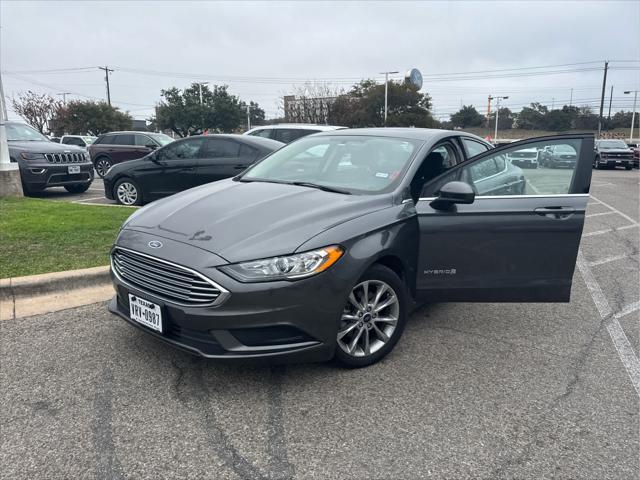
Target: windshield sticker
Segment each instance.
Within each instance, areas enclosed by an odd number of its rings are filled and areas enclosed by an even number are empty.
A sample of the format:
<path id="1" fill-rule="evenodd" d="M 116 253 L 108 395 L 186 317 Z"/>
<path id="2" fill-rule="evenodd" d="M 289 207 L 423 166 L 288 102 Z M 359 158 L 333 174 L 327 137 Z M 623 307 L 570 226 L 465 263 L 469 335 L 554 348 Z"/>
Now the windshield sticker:
<path id="1" fill-rule="evenodd" d="M 388 173 L 378 172 L 374 175 L 377 177 L 382 178 L 388 178 L 389 176 L 389 174 Z"/>

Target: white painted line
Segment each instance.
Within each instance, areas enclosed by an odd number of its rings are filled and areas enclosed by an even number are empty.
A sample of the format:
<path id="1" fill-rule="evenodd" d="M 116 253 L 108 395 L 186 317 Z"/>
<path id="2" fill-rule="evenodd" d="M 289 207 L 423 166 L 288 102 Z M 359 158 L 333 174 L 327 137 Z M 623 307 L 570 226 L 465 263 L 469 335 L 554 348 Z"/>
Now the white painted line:
<path id="1" fill-rule="evenodd" d="M 607 207 L 611 210 L 617 213 L 624 218 L 630 222 L 638 226 L 638 222 L 629 216 L 608 204 L 600 200 L 593 196 L 591 196 L 591 197 L 599 202 L 603 205 Z"/>
<path id="2" fill-rule="evenodd" d="M 607 229 L 605 230 L 601 230 L 592 232 L 584 233 L 582 236 L 583 238 L 588 237 L 599 235 L 611 232 L 614 230 L 612 229 Z"/>
<path id="3" fill-rule="evenodd" d="M 640 397 L 640 364 L 627 337 L 618 320 L 623 313 L 627 314 L 640 307 L 637 303 L 626 307 L 611 319 L 606 326 L 618 354 L 629 376 L 633 386 Z M 582 275 L 586 285 L 599 312 L 603 320 L 611 315 L 611 308 L 601 288 L 584 258 L 583 254 L 579 250 L 576 264 Z"/>
<path id="4" fill-rule="evenodd" d="M 586 285 L 600 314 L 603 319 L 612 313 L 611 308 L 600 286 L 596 280 L 581 251 L 579 251 L 578 254 L 576 264 L 582 275 Z"/>
<path id="5" fill-rule="evenodd" d="M 623 255 L 611 256 L 590 262 L 588 262 L 589 267 L 600 265 L 614 261 L 620 260 L 623 259 L 628 258 L 628 255 L 624 254 Z"/>
<path id="6" fill-rule="evenodd" d="M 615 314 L 615 318 L 621 318 L 640 309 L 640 301 L 630 304 L 625 307 L 619 312 Z"/>
<path id="7" fill-rule="evenodd" d="M 539 189 L 537 189 L 527 178 L 526 182 L 528 186 L 532 189 L 534 193 L 540 195 L 541 193 Z"/>
<path id="8" fill-rule="evenodd" d="M 586 217 L 587 218 L 612 214 L 617 213 L 613 211 L 607 211 L 609 212 L 604 212 L 592 214 L 587 214 Z"/>
<path id="9" fill-rule="evenodd" d="M 600 183 L 598 184 L 592 183 L 592 186 L 599 187 L 607 186 L 611 186 L 615 184 L 611 183 Z"/>
<path id="10" fill-rule="evenodd" d="M 640 225 L 638 224 L 634 224 L 632 225 L 628 225 L 621 227 L 619 227 L 613 230 L 624 230 L 632 228 L 639 227 Z"/>

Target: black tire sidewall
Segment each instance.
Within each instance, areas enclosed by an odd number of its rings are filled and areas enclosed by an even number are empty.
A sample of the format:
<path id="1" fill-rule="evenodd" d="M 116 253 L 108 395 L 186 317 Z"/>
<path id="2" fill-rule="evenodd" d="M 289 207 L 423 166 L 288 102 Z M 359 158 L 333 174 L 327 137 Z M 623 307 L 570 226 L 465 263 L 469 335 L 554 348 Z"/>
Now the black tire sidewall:
<path id="1" fill-rule="evenodd" d="M 400 311 L 398 321 L 395 329 L 389 341 L 379 350 L 373 354 L 365 358 L 351 356 L 345 353 L 337 343 L 337 331 L 336 336 L 335 355 L 334 359 L 340 366 L 350 368 L 359 368 L 371 365 L 379 361 L 392 351 L 402 335 L 406 324 L 407 318 L 408 293 L 406 286 L 396 273 L 390 269 L 380 264 L 374 264 L 358 279 L 354 286 L 366 280 L 380 280 L 388 284 L 394 291 L 398 299 L 400 306 Z M 344 301 L 346 304 L 347 300 L 345 297 Z"/>
<path id="2" fill-rule="evenodd" d="M 141 189 L 138 183 L 134 180 L 128 177 L 124 177 L 117 180 L 114 185 L 113 190 L 113 197 L 117 202 L 118 204 L 126 206 L 140 206 L 143 204 L 142 193 Z M 131 184 L 135 187 L 137 191 L 137 195 L 136 202 L 130 205 L 128 205 L 121 203 L 117 194 L 117 190 L 120 184 L 127 182 Z"/>

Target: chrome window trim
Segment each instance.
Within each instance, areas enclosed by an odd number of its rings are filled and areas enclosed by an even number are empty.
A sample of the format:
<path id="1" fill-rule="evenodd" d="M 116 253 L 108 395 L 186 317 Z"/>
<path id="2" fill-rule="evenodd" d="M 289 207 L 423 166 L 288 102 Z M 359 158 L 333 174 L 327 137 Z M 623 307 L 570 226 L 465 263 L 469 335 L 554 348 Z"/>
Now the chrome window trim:
<path id="1" fill-rule="evenodd" d="M 476 195 L 475 200 L 488 199 L 507 199 L 530 198 L 552 198 L 575 197 L 588 197 L 590 194 L 541 194 L 537 195 L 499 195 L 477 196 Z M 421 197 L 418 201 L 433 201 L 438 197 Z"/>
<path id="2" fill-rule="evenodd" d="M 190 268 L 150 255 L 134 250 L 115 245 L 110 254 L 110 268 L 116 278 L 125 285 L 136 290 L 143 292 L 166 303 L 193 308 L 197 308 L 218 306 L 226 300 L 230 296 L 230 292 L 211 279 L 200 273 Z M 220 291 L 220 294 L 212 303 L 197 305 L 182 303 L 167 299 L 157 294 L 153 293 L 129 283 L 120 276 L 114 267 L 113 252 L 117 249 L 127 251 L 173 267 L 185 270 L 197 276 Z"/>

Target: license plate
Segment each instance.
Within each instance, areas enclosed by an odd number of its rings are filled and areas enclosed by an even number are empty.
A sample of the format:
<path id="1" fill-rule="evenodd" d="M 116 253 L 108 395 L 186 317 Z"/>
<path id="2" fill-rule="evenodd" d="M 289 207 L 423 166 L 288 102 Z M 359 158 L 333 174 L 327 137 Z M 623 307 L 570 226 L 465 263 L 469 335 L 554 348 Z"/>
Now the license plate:
<path id="1" fill-rule="evenodd" d="M 134 295 L 129 294 L 130 318 L 135 321 L 150 328 L 159 332 L 162 332 L 162 315 L 160 306 Z"/>
<path id="2" fill-rule="evenodd" d="M 68 173 L 71 174 L 76 174 L 80 173 L 80 166 L 76 165 L 72 166 L 68 166 Z"/>

